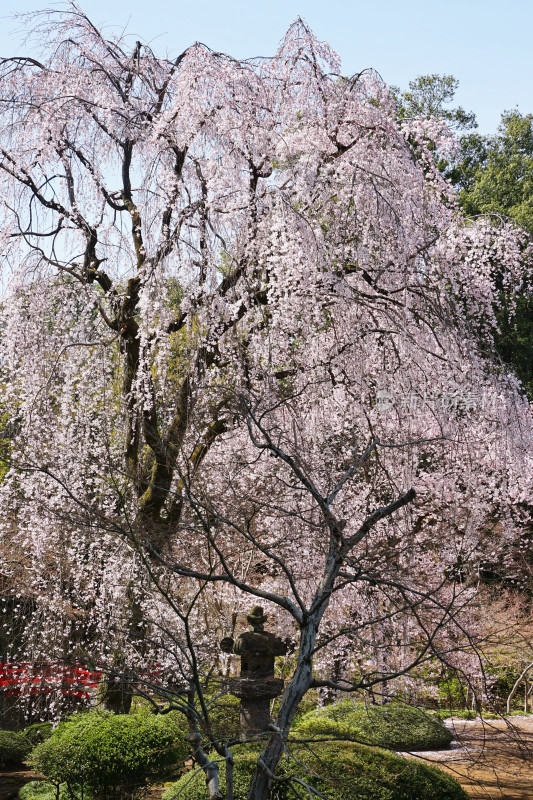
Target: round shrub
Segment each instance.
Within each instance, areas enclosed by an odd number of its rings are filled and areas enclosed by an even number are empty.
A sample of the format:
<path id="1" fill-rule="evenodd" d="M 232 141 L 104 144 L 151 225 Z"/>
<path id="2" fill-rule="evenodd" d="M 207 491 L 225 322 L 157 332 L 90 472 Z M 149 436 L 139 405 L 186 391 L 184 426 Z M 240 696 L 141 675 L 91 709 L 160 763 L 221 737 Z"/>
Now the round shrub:
<path id="1" fill-rule="evenodd" d="M 346 700 L 339 703 L 311 711 L 302 717 L 297 724 L 294 735 L 312 737 L 319 736 L 348 737 L 362 743 L 389 748 L 399 751 L 419 751 L 446 748 L 454 737 L 438 718 L 432 717 L 420 709 L 403 705 L 367 706 Z"/>
<path id="2" fill-rule="evenodd" d="M 24 734 L 16 732 L 0 730 L 0 768 L 16 768 L 24 766 L 24 760 L 31 750 L 31 744 Z"/>
<path id="3" fill-rule="evenodd" d="M 28 739 L 32 746 L 34 746 L 46 740 L 51 736 L 53 729 L 52 723 L 48 722 L 44 722 L 42 723 L 36 723 L 27 727 L 24 731 L 24 735 Z"/>
<path id="4" fill-rule="evenodd" d="M 37 746 L 32 753 L 28 762 L 55 784 L 67 783 L 69 787 L 87 792 L 96 799 L 131 797 L 145 785 L 167 779 L 181 767 L 188 754 L 188 749 L 183 729 L 175 719 L 164 716 L 155 716 L 147 714 L 123 715 L 114 715 L 108 712 L 94 711 L 88 713 L 78 714 L 60 725 L 47 740 Z"/>
<path id="5" fill-rule="evenodd" d="M 456 781 L 435 767 L 403 758 L 393 753 L 362 745 L 347 743 L 323 743 L 309 747 L 291 746 L 291 752 L 297 761 L 283 760 L 278 766 L 278 775 L 293 776 L 305 781 L 331 800 L 468 800 L 468 796 Z M 180 779 L 165 790 L 162 800 L 207 800 L 205 777 L 202 771 L 186 773 Z M 259 752 L 249 749 L 234 756 L 234 800 L 246 800 Z M 270 800 L 293 800 L 308 794 L 300 784 L 287 782 L 274 783 Z M 225 762 L 220 761 L 220 791 L 225 798 Z"/>

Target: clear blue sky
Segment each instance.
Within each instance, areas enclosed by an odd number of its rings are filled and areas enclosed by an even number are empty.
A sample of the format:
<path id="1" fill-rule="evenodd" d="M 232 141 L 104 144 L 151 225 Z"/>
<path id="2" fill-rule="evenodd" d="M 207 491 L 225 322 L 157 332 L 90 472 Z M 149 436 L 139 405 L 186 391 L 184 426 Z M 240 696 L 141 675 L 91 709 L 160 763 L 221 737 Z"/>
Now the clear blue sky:
<path id="1" fill-rule="evenodd" d="M 460 80 L 457 102 L 477 114 L 481 132 L 490 133 L 496 129 L 502 110 L 518 106 L 522 112 L 533 112 L 533 0 L 382 0 L 375 2 L 356 0 L 273 0 L 264 3 L 241 0 L 106 0 L 79 0 L 82 7 L 95 23 L 123 27 L 134 36 L 149 41 L 157 52 L 176 54 L 197 39 L 239 58 L 272 54 L 287 27 L 299 15 L 304 17 L 318 37 L 328 41 L 341 55 L 344 74 L 350 74 L 370 66 L 378 70 L 386 81 L 407 88 L 408 81 L 419 74 L 452 73 Z M 52 4 L 37 0 L 0 0 L 0 56 L 18 53 L 16 24 L 6 18 L 17 11 L 32 11 Z"/>

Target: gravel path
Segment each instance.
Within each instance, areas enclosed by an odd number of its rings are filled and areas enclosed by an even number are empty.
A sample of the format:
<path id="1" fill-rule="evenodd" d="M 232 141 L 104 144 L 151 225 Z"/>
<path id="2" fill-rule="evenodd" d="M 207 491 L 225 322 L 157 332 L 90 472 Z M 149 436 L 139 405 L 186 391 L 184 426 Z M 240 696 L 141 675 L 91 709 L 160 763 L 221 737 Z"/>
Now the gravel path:
<path id="1" fill-rule="evenodd" d="M 449 750 L 411 754 L 425 761 L 432 763 L 454 776 L 466 790 L 470 797 L 479 800 L 533 800 L 533 717 L 513 717 L 508 719 L 466 721 L 457 719 L 446 722 L 457 738 Z"/>

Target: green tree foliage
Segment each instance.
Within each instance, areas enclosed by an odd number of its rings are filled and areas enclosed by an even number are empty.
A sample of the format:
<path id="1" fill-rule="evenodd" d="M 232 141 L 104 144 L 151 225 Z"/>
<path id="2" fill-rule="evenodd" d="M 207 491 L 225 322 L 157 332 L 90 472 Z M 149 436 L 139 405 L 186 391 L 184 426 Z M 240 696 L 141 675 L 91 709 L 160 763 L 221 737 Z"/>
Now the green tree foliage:
<path id="1" fill-rule="evenodd" d="M 418 76 L 414 81 L 409 81 L 409 90 L 404 92 L 400 91 L 399 87 L 391 86 L 390 89 L 396 101 L 399 118 L 424 117 L 430 116 L 442 118 L 448 127 L 456 131 L 469 130 L 477 127 L 475 115 L 472 111 L 467 112 L 461 107 L 450 107 L 460 82 L 454 76 L 450 75 L 431 74 Z"/>
<path id="2" fill-rule="evenodd" d="M 448 176 L 460 191 L 460 202 L 466 213 L 471 215 L 493 213 L 510 217 L 533 235 L 533 114 L 521 114 L 518 110 L 504 111 L 496 135 L 484 136 L 473 131 L 477 126 L 475 114 L 452 104 L 460 82 L 452 75 L 431 74 L 419 76 L 409 83 L 409 90 L 402 92 L 395 86 L 390 87 L 397 104 L 398 117 L 403 118 L 434 116 L 441 119 L 451 130 L 462 134 L 459 139 L 459 150 L 453 162 L 443 162 L 442 166 Z"/>
<path id="3" fill-rule="evenodd" d="M 459 156 L 449 171 L 449 176 L 459 190 L 459 200 L 465 212 L 470 215 L 487 214 L 510 217 L 529 234 L 533 237 L 533 114 L 524 115 L 515 110 L 504 112 L 497 133 L 493 136 L 482 137 L 476 134 L 471 134 L 461 137 Z M 528 292 L 518 298 L 516 312 L 510 321 L 505 302 L 499 317 L 500 333 L 496 340 L 500 358 L 511 366 L 522 382 L 529 396 L 533 398 L 533 299 Z"/>
<path id="4" fill-rule="evenodd" d="M 459 134 L 457 155 L 451 160 L 436 154 L 439 167 L 457 188 L 460 204 L 467 215 L 492 214 L 511 218 L 529 234 L 533 236 L 533 114 L 521 114 L 518 110 L 504 111 L 497 133 L 486 137 L 474 131 L 477 126 L 475 114 L 452 104 L 459 82 L 453 75 L 421 75 L 409 83 L 409 90 L 402 93 L 398 87 L 391 87 L 400 118 L 431 116 L 441 118 L 450 129 Z M 515 313 L 511 315 L 502 291 L 502 308 L 498 315 L 500 331 L 496 338 L 498 354 L 503 362 L 510 365 L 522 383 L 529 396 L 533 398 L 533 300 L 527 292 L 518 298 Z"/>
<path id="5" fill-rule="evenodd" d="M 533 114 L 522 115 L 518 110 L 504 112 L 496 135 L 487 137 L 472 135 L 462 137 L 460 157 L 450 175 L 461 191 L 460 196 L 461 205 L 468 214 L 495 213 L 511 217 L 521 226 L 533 235 Z"/>

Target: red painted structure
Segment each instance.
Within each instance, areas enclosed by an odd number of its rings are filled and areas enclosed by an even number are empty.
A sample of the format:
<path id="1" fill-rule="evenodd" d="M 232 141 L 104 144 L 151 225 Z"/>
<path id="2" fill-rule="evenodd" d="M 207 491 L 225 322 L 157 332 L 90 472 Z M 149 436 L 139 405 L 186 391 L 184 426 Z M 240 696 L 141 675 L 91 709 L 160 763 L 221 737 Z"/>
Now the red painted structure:
<path id="1" fill-rule="evenodd" d="M 0 662 L 0 692 L 6 697 L 13 697 L 25 695 L 45 695 L 60 692 L 63 696 L 89 700 L 94 693 L 102 673 L 97 671 L 92 671 L 81 665 L 66 665 L 61 662 Z"/>

